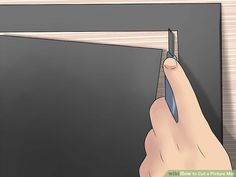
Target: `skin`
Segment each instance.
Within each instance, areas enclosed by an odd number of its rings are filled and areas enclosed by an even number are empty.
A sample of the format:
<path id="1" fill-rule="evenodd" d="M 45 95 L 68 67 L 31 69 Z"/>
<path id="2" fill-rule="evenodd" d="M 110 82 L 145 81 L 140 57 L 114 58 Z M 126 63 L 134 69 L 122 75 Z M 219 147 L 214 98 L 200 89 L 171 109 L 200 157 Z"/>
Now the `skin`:
<path id="1" fill-rule="evenodd" d="M 204 116 L 199 105 L 197 98 L 187 77 L 180 64 L 176 60 L 170 59 L 166 59 L 163 64 L 164 71 L 173 91 L 177 107 L 179 119 L 178 123 L 176 123 L 169 109 L 164 97 L 157 99 L 152 105 L 150 109 L 150 116 L 153 129 L 151 129 L 146 138 L 145 143 L 146 156 L 140 167 L 140 177 L 163 177 L 168 170 L 230 170 L 232 169 L 229 157 L 224 148 L 213 133 Z"/>

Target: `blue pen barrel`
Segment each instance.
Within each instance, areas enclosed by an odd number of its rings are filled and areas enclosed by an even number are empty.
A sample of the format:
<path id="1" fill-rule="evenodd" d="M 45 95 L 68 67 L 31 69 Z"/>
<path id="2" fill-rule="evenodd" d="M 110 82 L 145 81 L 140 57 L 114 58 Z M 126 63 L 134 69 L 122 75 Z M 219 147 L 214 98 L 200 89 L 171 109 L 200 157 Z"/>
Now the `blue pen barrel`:
<path id="1" fill-rule="evenodd" d="M 176 122 L 178 122 L 178 113 L 176 104 L 173 92 L 169 82 L 165 76 L 165 99 L 170 110 Z M 176 57 L 174 56 L 169 52 L 167 52 L 167 58 L 174 58 L 172 59 L 176 60 Z"/>

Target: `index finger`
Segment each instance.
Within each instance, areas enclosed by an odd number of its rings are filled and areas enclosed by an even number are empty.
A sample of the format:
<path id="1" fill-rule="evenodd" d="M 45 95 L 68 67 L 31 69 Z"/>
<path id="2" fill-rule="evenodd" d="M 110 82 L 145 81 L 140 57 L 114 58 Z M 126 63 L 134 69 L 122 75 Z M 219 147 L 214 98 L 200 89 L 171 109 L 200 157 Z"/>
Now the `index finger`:
<path id="1" fill-rule="evenodd" d="M 175 60 L 171 58 L 167 58 L 164 62 L 163 66 L 166 77 L 168 80 L 172 89 L 174 96 L 178 112 L 179 118 L 179 122 L 184 121 L 193 121 L 192 118 L 196 119 L 197 114 L 198 116 L 197 117 L 201 117 L 200 115 L 202 115 L 201 109 L 194 91 L 183 69 L 179 63 Z"/>

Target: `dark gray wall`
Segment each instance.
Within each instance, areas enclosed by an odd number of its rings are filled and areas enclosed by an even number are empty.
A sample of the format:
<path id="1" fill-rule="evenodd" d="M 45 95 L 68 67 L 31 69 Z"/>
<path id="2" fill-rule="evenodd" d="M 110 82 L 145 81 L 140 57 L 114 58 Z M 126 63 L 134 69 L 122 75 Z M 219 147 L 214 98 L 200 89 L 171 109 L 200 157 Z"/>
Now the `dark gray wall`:
<path id="1" fill-rule="evenodd" d="M 135 58 L 134 77 L 139 76 L 138 80 L 122 89 L 116 85 L 116 81 L 111 79 L 109 74 L 103 76 L 110 78 L 112 83 L 108 88 L 96 88 L 100 90 L 107 89 L 109 94 L 115 93 L 121 107 L 116 107 L 105 115 L 115 115 L 123 118 L 125 114 L 121 109 L 130 108 L 129 118 L 124 121 L 116 119 L 109 120 L 114 132 L 125 133 L 121 136 L 128 139 L 119 145 L 120 151 L 111 152 L 107 157 L 113 159 L 113 154 L 122 152 L 133 157 L 132 164 L 128 161 L 113 168 L 112 162 L 97 163 L 101 152 L 106 153 L 101 150 L 103 145 L 101 142 L 91 141 L 96 148 L 98 154 L 94 156 L 94 163 L 83 164 L 88 176 L 92 176 L 99 173 L 100 165 L 107 164 L 110 170 L 114 172 L 120 168 L 125 168 L 123 176 L 137 176 L 137 171 L 132 171 L 129 165 L 137 167 L 142 155 L 136 156 L 143 153 L 142 140 L 145 136 L 144 132 L 150 128 L 148 122 L 139 122 L 134 118 L 138 115 L 146 120 L 148 116 L 147 111 L 153 98 L 155 90 L 153 88 L 157 81 L 147 68 L 152 67 L 151 71 L 156 73 L 159 65 L 143 65 L 143 58 L 156 58 L 160 58 L 160 51 L 156 51 L 150 56 L 153 50 L 147 49 L 148 56 L 139 54 L 135 48 L 131 55 L 121 56 L 123 52 L 108 53 L 109 45 L 99 52 L 98 45 L 94 45 L 97 52 L 96 56 L 91 56 L 90 51 L 78 43 L 75 48 L 68 44 L 56 42 L 55 47 L 46 47 L 53 42 L 46 41 L 32 40 L 25 46 L 26 39 L 1 38 L 1 82 L 6 86 L 1 88 L 1 126 L 3 133 L 1 139 L 1 152 L 2 158 L 0 171 L 3 175 L 13 176 L 17 174 L 31 174 L 35 172 L 42 176 L 42 169 L 51 171 L 54 176 L 65 174 L 72 175 L 80 172 L 76 163 L 81 163 L 73 153 L 79 148 L 86 149 L 85 144 L 80 145 L 71 143 L 78 138 L 78 114 L 71 114 L 78 109 L 80 95 L 86 97 L 85 93 L 77 92 L 80 87 L 71 81 L 77 81 L 77 76 L 71 80 L 65 73 L 76 74 L 79 67 L 74 57 L 92 57 L 102 58 L 107 64 L 106 56 L 110 56 L 109 59 L 119 59 L 118 68 L 110 63 L 108 68 L 112 68 L 112 78 L 121 73 L 121 77 L 131 81 L 128 66 L 124 66 L 126 61 L 121 62 L 119 58 Z M 178 30 L 180 62 L 183 66 L 191 82 L 200 102 L 202 110 L 218 139 L 222 142 L 222 112 L 221 69 L 221 4 L 150 4 L 130 5 L 38 5 L 0 6 L 0 31 L 149 31 L 173 29 Z M 98 138 L 108 138 L 114 143 L 106 143 L 107 148 L 114 146 L 118 142 L 114 139 L 121 141 L 120 135 L 107 137 L 96 128 L 92 130 Z M 104 95 L 91 95 L 96 99 L 105 96 L 107 101 L 94 106 L 101 108 L 112 105 L 109 101 L 114 98 Z M 93 66 L 89 71 L 83 74 L 87 77 L 83 82 L 90 85 L 89 79 L 101 79 L 97 73 L 91 75 Z M 134 146 L 133 141 L 139 143 L 140 149 L 136 151 L 131 150 L 127 151 L 127 146 Z M 128 102 L 131 96 L 136 97 L 134 101 L 137 107 L 130 106 Z M 50 104 L 49 114 L 33 115 L 47 109 Z M 68 58 L 68 65 L 54 58 Z M 73 117 L 69 120 L 56 119 L 57 114 L 63 117 Z M 137 83 L 141 90 L 134 93 L 132 89 Z M 87 130 L 91 122 L 86 122 L 80 126 Z M 25 144 L 36 151 L 29 152 L 24 149 Z M 68 147 L 67 156 L 62 154 L 64 147 Z M 90 165 L 96 166 L 98 171 L 89 170 Z M 24 122 L 14 116 L 20 115 L 25 117 Z M 43 107 L 36 107 L 29 102 L 36 102 Z M 128 126 L 136 120 L 135 126 L 128 130 Z M 143 112 L 139 114 L 134 112 L 139 107 Z M 4 55 L 13 57 L 12 60 L 7 61 Z M 124 97 L 119 96 L 114 90 L 122 92 Z M 95 118 L 95 124 L 102 126 L 100 121 Z M 41 151 L 50 150 L 48 154 L 40 154 Z M 127 157 L 121 156 L 118 162 L 120 163 Z M 86 87 L 81 89 L 87 92 L 93 92 Z M 19 165 L 17 160 L 25 160 L 26 162 Z M 149 94 L 142 96 L 143 88 Z M 19 126 L 27 127 L 23 133 Z M 84 152 L 81 159 L 85 161 L 86 154 Z M 133 93 L 123 94 L 124 89 Z M 41 166 L 34 166 L 38 159 Z M 52 56 L 53 60 L 46 60 L 47 56 Z M 29 107 L 32 112 L 22 111 Z M 28 92 L 29 88 L 33 88 L 34 92 Z M 87 110 L 87 115 L 95 114 Z M 112 176 L 108 171 L 104 176 Z M 74 97 L 74 93 L 79 94 L 79 97 Z M 9 66 L 12 70 L 4 70 Z M 123 97 L 128 101 L 122 102 Z M 44 100 L 50 98 L 49 103 Z M 37 120 L 30 120 L 33 116 Z M 49 149 L 47 144 L 53 145 Z M 58 164 L 54 164 L 56 157 Z M 27 83 L 24 87 L 21 83 Z M 41 90 L 39 94 L 36 90 Z M 144 108 L 140 104 L 145 104 Z M 105 127 L 103 132 L 107 132 Z M 13 166 L 16 170 L 12 171 Z"/>

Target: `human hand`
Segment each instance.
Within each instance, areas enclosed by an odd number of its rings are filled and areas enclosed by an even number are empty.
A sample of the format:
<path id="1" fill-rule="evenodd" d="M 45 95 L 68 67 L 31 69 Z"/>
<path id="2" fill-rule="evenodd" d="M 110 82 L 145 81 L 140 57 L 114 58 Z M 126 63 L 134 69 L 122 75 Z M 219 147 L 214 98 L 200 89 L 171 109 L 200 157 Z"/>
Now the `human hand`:
<path id="1" fill-rule="evenodd" d="M 150 108 L 150 116 L 153 129 L 148 134 L 145 141 L 146 156 L 140 167 L 140 177 L 163 177 L 168 170 L 230 170 L 232 169 L 229 157 L 224 148 L 215 136 L 209 126 L 202 112 L 195 94 L 188 79 L 181 66 L 176 60 L 170 59 L 166 59 L 163 65 L 164 71 L 173 91 L 178 111 L 179 122 L 176 123 L 169 109 L 164 97 L 156 100 Z"/>

